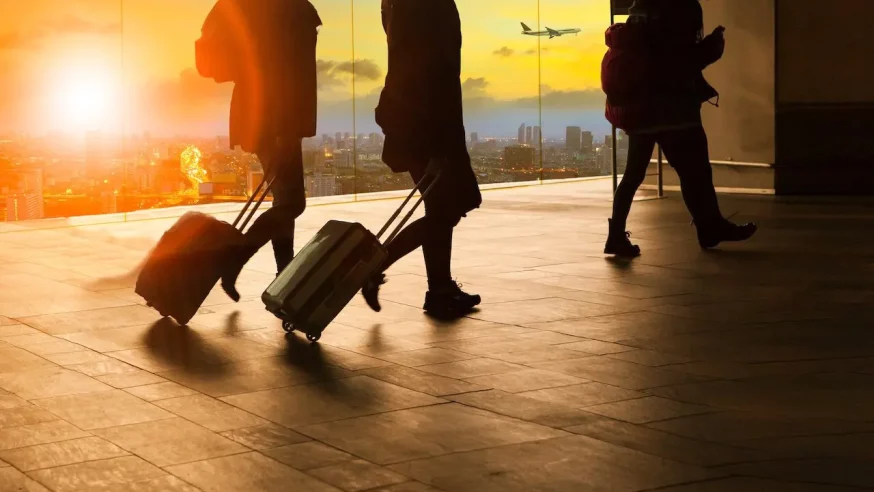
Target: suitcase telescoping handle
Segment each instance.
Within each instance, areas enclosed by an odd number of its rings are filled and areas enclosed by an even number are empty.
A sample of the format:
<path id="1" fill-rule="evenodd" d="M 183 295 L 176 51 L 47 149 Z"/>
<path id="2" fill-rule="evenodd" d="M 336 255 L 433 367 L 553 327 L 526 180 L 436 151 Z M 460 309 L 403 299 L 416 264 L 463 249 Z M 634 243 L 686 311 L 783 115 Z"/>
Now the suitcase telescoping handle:
<path id="1" fill-rule="evenodd" d="M 383 244 L 386 246 L 392 242 L 413 215 L 417 209 L 432 190 L 440 178 L 442 173 L 442 166 L 437 168 L 436 161 L 432 160 L 423 176 L 397 210 L 393 214 L 375 237 L 379 240 L 389 228 L 410 201 L 411 201 L 417 190 L 420 191 L 420 197 L 406 215 L 395 228 Z M 425 189 L 420 189 L 422 184 L 430 177 L 434 178 Z"/>
<path id="2" fill-rule="evenodd" d="M 253 192 L 233 223 L 233 227 L 237 228 L 244 216 L 246 217 L 239 229 L 242 233 L 253 217 L 269 192 L 276 178 L 276 174 L 271 172 L 271 176 L 265 176 Z M 248 210 L 248 217 L 246 215 Z"/>

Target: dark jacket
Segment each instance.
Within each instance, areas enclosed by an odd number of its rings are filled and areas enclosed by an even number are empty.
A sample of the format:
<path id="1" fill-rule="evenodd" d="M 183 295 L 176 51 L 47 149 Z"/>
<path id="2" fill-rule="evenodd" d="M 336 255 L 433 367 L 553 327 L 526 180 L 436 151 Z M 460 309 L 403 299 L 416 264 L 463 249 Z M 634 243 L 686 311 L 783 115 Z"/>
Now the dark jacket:
<path id="1" fill-rule="evenodd" d="M 230 21 L 230 30 L 243 46 L 241 73 L 234 88 L 230 111 L 230 144 L 232 148 L 239 144 L 246 152 L 258 152 L 273 144 L 277 138 L 298 139 L 315 135 L 317 118 L 317 86 L 316 49 L 318 29 L 322 23 L 315 8 L 306 0 L 229 0 L 240 6 L 238 10 L 241 21 Z"/>
<path id="2" fill-rule="evenodd" d="M 702 71 L 721 57 L 721 46 L 712 38 L 708 37 L 701 41 L 689 36 L 677 36 L 664 26 L 650 21 L 612 25 L 604 35 L 608 49 L 602 63 L 602 86 L 607 98 L 606 117 L 612 124 L 630 133 L 670 130 L 701 124 L 700 109 L 702 103 L 718 97 L 716 90 L 705 80 Z"/>
<path id="3" fill-rule="evenodd" d="M 410 151 L 429 156 L 441 155 L 450 143 L 457 139 L 459 134 L 464 138 L 461 82 L 460 78 L 462 37 L 459 13 L 453 0 L 383 0 L 382 7 L 383 26 L 388 40 L 388 70 L 385 83 L 376 112 L 376 119 L 386 136 L 386 145 L 402 145 Z M 384 153 L 386 163 L 396 172 L 408 171 L 408 165 L 402 151 Z"/>

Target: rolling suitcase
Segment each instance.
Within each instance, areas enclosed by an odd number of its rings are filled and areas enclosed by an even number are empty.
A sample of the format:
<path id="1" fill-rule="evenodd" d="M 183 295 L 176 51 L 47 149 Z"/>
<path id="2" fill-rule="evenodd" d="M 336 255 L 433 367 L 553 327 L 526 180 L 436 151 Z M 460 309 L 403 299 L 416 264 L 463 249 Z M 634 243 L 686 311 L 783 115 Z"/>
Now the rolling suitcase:
<path id="1" fill-rule="evenodd" d="M 219 220 L 214 217 L 198 212 L 187 212 L 165 233 L 149 256 L 137 279 L 135 292 L 146 300 L 148 306 L 155 308 L 163 317 L 172 317 L 181 325 L 187 325 L 221 277 L 221 269 L 228 251 L 243 241 L 243 231 L 267 195 L 272 184 L 272 177 L 269 182 L 262 181 L 232 224 Z M 240 225 L 248 210 L 248 216 Z"/>
<path id="2" fill-rule="evenodd" d="M 439 171 L 410 210 L 382 245 L 380 239 L 414 196 L 421 183 L 420 181 L 376 236 L 360 224 L 333 220 L 324 225 L 264 292 L 262 298 L 267 310 L 283 320 L 283 327 L 287 332 L 302 331 L 310 342 L 318 341 L 324 330 L 349 302 L 371 276 L 377 272 L 387 257 L 386 246 L 391 243 L 432 189 L 440 176 Z"/>

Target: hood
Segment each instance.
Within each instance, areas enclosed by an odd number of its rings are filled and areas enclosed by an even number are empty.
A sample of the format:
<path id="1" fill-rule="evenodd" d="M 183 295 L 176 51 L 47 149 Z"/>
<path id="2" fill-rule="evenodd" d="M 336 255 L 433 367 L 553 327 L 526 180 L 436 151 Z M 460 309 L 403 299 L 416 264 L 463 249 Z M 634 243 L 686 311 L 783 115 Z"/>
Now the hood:
<path id="1" fill-rule="evenodd" d="M 646 38 L 643 26 L 636 24 L 617 23 L 608 28 L 605 34 L 605 39 L 607 47 L 611 49 L 625 50 L 644 45 L 646 44 Z"/>

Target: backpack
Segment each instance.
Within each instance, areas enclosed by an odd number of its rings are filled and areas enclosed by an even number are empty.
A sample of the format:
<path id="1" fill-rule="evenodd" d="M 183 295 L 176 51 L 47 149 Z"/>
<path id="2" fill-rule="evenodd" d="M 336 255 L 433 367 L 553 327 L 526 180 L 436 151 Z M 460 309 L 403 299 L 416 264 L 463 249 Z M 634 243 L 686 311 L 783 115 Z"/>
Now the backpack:
<path id="1" fill-rule="evenodd" d="M 238 42 L 239 37 L 232 27 L 244 25 L 244 18 L 238 3 L 234 0 L 218 0 L 204 22 L 201 36 L 195 43 L 195 62 L 198 73 L 205 78 L 210 78 L 219 83 L 232 82 L 238 79 L 240 68 L 240 58 Z"/>

